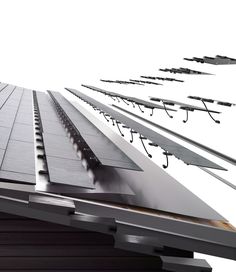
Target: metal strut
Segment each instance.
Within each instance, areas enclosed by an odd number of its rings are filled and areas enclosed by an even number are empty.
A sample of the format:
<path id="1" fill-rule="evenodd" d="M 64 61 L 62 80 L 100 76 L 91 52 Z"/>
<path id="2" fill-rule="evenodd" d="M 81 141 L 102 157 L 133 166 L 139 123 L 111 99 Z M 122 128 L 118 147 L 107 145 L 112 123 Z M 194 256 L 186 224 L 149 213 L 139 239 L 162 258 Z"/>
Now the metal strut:
<path id="1" fill-rule="evenodd" d="M 114 118 L 112 117 L 109 118 L 112 120 L 112 125 L 115 126 Z"/>
<path id="2" fill-rule="evenodd" d="M 110 95 L 109 97 L 114 101 L 116 101 L 116 99 Z"/>
<path id="3" fill-rule="evenodd" d="M 121 131 L 119 125 L 117 124 L 121 122 L 117 121 L 116 120 L 116 124 L 119 131 L 122 137 L 124 137 L 124 135 Z"/>
<path id="4" fill-rule="evenodd" d="M 107 122 L 110 122 L 108 121 L 110 120 L 105 117 L 110 115 L 106 115 L 103 111 L 103 115 Z"/>
<path id="5" fill-rule="evenodd" d="M 216 123 L 220 124 L 220 121 L 213 118 L 213 117 L 209 111 L 204 101 L 201 99 L 202 102 L 205 108 L 212 120 Z"/>
<path id="6" fill-rule="evenodd" d="M 145 151 L 150 159 L 151 157 L 152 159 L 152 156 L 147 150 L 144 144 L 143 140 L 148 138 L 145 138 L 147 137 L 141 136 L 141 133 L 139 137 L 143 146 Z"/>
<path id="7" fill-rule="evenodd" d="M 100 110 L 99 114 L 103 114 L 104 117 L 107 122 L 109 122 L 109 120 L 107 119 L 104 111 Z"/>
<path id="8" fill-rule="evenodd" d="M 188 121 L 188 117 L 189 113 L 188 109 L 186 109 L 186 119 L 182 121 L 185 123 Z"/>
<path id="9" fill-rule="evenodd" d="M 155 143 L 149 143 L 150 146 L 159 147 L 159 145 Z"/>
<path id="10" fill-rule="evenodd" d="M 138 107 L 143 114 L 144 112 L 141 108 L 139 104 L 137 104 Z"/>
<path id="11" fill-rule="evenodd" d="M 166 151 L 162 153 L 166 156 L 166 162 L 167 162 L 165 166 L 163 163 L 163 168 L 166 169 L 168 167 L 169 163 L 168 156 L 171 156 L 172 154 Z"/>
<path id="12" fill-rule="evenodd" d="M 127 105 L 129 105 L 129 103 L 128 103 L 122 98 L 121 98 L 123 102 Z"/>
<path id="13" fill-rule="evenodd" d="M 130 131 L 131 137 L 130 143 L 133 143 L 133 134 L 136 133 L 137 133 L 137 132 L 131 129 Z"/>
<path id="14" fill-rule="evenodd" d="M 151 111 L 150 116 L 153 116 L 154 110 L 154 108 L 151 108 Z"/>
<path id="15" fill-rule="evenodd" d="M 133 107 L 134 109 L 135 107 L 135 102 L 134 104 L 131 100 L 130 102 L 132 103 Z"/>
<path id="16" fill-rule="evenodd" d="M 167 114 L 170 118 L 173 118 L 173 116 L 169 114 L 168 110 L 167 110 L 164 102 L 162 100 L 162 103 L 164 107 L 164 109 Z"/>

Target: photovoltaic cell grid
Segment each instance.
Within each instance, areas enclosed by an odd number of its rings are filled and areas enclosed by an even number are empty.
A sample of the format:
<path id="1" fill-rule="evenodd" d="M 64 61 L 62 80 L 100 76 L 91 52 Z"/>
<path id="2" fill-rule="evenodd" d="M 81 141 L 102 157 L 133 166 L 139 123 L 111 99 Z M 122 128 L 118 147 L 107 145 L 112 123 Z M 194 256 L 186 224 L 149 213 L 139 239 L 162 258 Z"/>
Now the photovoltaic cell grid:
<path id="1" fill-rule="evenodd" d="M 32 100 L 32 91 L 10 85 L 2 84 L 0 86 L 0 160 L 0 179 L 9 181 L 11 180 L 15 180 L 21 183 L 31 184 L 35 184 L 35 163 L 34 154 L 33 131 L 33 123 Z"/>
<path id="2" fill-rule="evenodd" d="M 54 102 L 47 94 L 24 89 L 16 87 L 8 98 L 0 112 L 0 116 L 6 118 L 10 118 L 6 124 L 6 128 L 9 128 L 9 135 L 5 135 L 5 143 L 1 137 L 1 151 L 0 156 L 4 170 L 1 169 L 1 175 L 0 180 L 15 183 L 21 182 L 29 184 L 35 184 L 35 171 L 40 173 L 42 168 L 37 166 L 35 159 L 39 160 L 37 149 L 42 155 L 41 159 L 46 162 L 44 174 L 49 174 L 43 190 L 48 193 L 52 193 L 49 187 L 57 189 L 53 193 L 59 192 L 63 194 L 65 188 L 69 188 L 74 193 L 74 186 L 81 187 L 79 190 L 88 190 L 90 194 L 94 191 L 101 194 L 100 200 L 109 201 L 117 203 L 113 196 L 107 197 L 110 192 L 117 192 L 114 183 L 119 187 L 121 181 L 131 188 L 135 194 L 124 196 L 122 192 L 122 202 L 117 202 L 132 205 L 139 207 L 152 208 L 157 208 L 164 211 L 169 211 L 202 218 L 219 218 L 219 215 L 160 168 L 156 166 L 149 160 L 143 160 L 143 156 L 134 147 L 133 152 L 140 154 L 139 165 L 143 166 L 144 171 L 135 171 L 114 167 L 98 167 L 100 176 L 98 183 L 93 183 L 88 175 L 86 169 L 82 167 L 82 161 L 76 155 L 77 150 L 73 149 L 73 145 L 55 109 Z M 137 188 L 146 193 L 146 186 L 148 185 L 147 190 L 152 189 L 153 194 L 145 194 L 145 198 L 140 198 Z M 104 174 L 108 187 L 100 189 L 98 188 L 103 181 Z M 182 199 L 187 203 L 192 202 L 187 206 L 183 207 L 183 202 L 179 203 L 178 199 Z M 4 109 L 9 109 L 9 115 L 2 115 Z M 170 201 L 165 195 L 172 195 L 176 196 Z M 77 109 L 67 101 L 69 104 L 68 109 L 74 108 L 77 113 Z M 35 96 L 37 99 L 37 104 L 35 104 Z M 41 146 L 40 150 L 35 147 Z M 7 177 L 2 176 L 7 173 Z M 6 140 L 7 146 L 5 149 Z M 40 138 L 41 133 L 43 137 Z"/>
<path id="3" fill-rule="evenodd" d="M 94 99 L 77 90 L 69 88 L 65 88 L 70 92 L 80 98 L 91 103 L 96 107 L 102 110 L 117 120 L 138 132 L 145 137 L 162 148 L 163 150 L 167 151 L 183 161 L 187 164 L 216 169 L 222 170 L 226 170 L 226 169 L 203 157 L 192 151 L 173 141 L 150 129 L 146 127 L 126 116 L 116 111 Z"/>
<path id="4" fill-rule="evenodd" d="M 60 105 L 63 109 L 69 118 L 73 123 L 83 138 L 86 143 L 95 155 L 99 161 L 102 165 L 127 169 L 141 171 L 140 167 L 138 166 L 122 151 L 107 137 L 81 113 L 58 92 L 50 92 Z"/>
<path id="5" fill-rule="evenodd" d="M 40 117 L 42 125 L 42 133 L 44 148 L 46 159 L 49 177 L 49 182 L 60 184 L 77 186 L 85 188 L 93 189 L 94 185 L 91 179 L 88 174 L 87 170 L 83 167 L 82 162 L 76 154 L 76 150 L 74 149 L 72 144 L 67 136 L 66 132 L 56 113 L 51 98 L 47 94 L 38 92 L 37 91 L 36 95 L 39 108 Z"/>

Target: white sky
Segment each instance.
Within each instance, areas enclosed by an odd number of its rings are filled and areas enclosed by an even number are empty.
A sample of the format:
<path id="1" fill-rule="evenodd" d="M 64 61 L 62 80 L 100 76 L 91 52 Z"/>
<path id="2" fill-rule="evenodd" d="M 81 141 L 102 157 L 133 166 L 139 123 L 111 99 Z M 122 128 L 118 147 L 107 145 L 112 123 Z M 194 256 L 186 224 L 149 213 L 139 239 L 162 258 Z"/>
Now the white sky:
<path id="1" fill-rule="evenodd" d="M 187 99 L 188 94 L 224 100 L 236 103 L 236 66 L 215 66 L 184 61 L 184 57 L 195 57 L 222 55 L 236 58 L 235 17 L 236 1 L 153 1 L 149 0 L 103 1 L 42 0 L 38 1 L 0 0 L 0 33 L 1 37 L 0 48 L 0 81 L 38 90 L 50 89 L 62 91 L 64 87 L 80 88 L 81 83 L 95 86 L 148 100 L 150 95 L 179 100 L 201 106 L 199 102 Z M 214 124 L 206 113 L 190 113 L 189 123 L 183 125 L 182 121 L 185 117 L 185 111 L 178 111 L 172 121 L 163 113 L 156 112 L 152 120 L 222 152 L 236 158 L 235 137 L 236 139 L 235 125 L 236 107 L 227 108 L 209 104 L 209 107 L 223 112 L 218 117 L 221 121 L 220 125 Z M 187 166 L 171 157 L 170 166 L 167 171 L 188 188 L 219 212 L 236 226 L 236 202 L 235 191 L 195 167 Z M 138 79 L 140 75 L 147 75 L 173 77 L 186 80 L 184 83 L 161 82 L 165 86 L 126 86 L 102 83 L 98 79 Z M 213 76 L 185 76 L 159 72 L 158 68 L 187 67 L 216 74 Z M 235 167 L 200 150 L 193 148 L 197 152 L 227 168 L 229 172 L 213 171 L 236 185 L 236 172 Z M 216 272 L 236 270 L 236 264 L 232 261 L 196 254 L 208 260 Z M 165 161 L 159 149 L 149 149 L 158 165 L 162 165 Z M 103 102 L 112 103 L 109 99 Z M 101 94 L 98 98 L 105 99 Z M 188 147 L 187 143 L 181 143 Z"/>

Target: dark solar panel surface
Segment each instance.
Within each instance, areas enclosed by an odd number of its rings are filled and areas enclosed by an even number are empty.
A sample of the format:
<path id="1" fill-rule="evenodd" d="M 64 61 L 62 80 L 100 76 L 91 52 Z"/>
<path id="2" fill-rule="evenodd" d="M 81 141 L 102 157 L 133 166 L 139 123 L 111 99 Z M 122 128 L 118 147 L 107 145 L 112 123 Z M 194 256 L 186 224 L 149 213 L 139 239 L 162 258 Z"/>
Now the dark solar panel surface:
<path id="1" fill-rule="evenodd" d="M 150 140 L 151 141 L 159 146 L 163 149 L 169 152 L 186 163 L 187 164 L 199 166 L 216 169 L 225 170 L 224 168 L 205 158 L 175 142 L 148 128 L 139 123 L 132 119 L 118 112 L 94 99 L 75 89 L 67 88 L 67 90 L 79 97 L 91 103 L 95 106 L 109 114 L 117 120 L 133 129 Z"/>
<path id="2" fill-rule="evenodd" d="M 0 93 L 0 166 L 0 179 L 5 180 L 16 180 L 14 181 L 30 184 L 35 184 L 35 161 L 34 154 L 33 131 L 33 123 L 32 100 L 32 92 L 29 90 L 5 84 L 5 88 L 2 89 Z"/>
<path id="3" fill-rule="evenodd" d="M 184 60 L 193 61 L 200 63 L 204 63 L 216 65 L 225 65 L 236 64 L 236 59 L 227 57 L 225 56 L 216 55 L 215 57 L 211 57 L 205 56 L 202 58 L 197 57 L 189 58 L 184 58 Z"/>
<path id="4" fill-rule="evenodd" d="M 135 97 L 127 96 L 113 92 L 107 91 L 104 90 L 93 86 L 87 85 L 82 85 L 82 86 L 90 89 L 104 94 L 107 95 L 114 97 L 118 97 L 125 100 L 136 103 L 137 104 L 142 105 L 149 108 L 153 108 L 160 109 L 164 110 L 165 108 L 164 107 L 151 102 L 136 98 Z M 172 111 L 176 111 L 176 110 L 169 108 L 166 107 L 167 110 Z"/>
<path id="5" fill-rule="evenodd" d="M 55 111 L 53 106 L 53 102 L 47 94 L 43 93 L 37 92 L 37 98 L 40 114 L 42 124 L 43 134 L 43 139 L 50 182 L 62 184 L 72 185 L 81 187 L 93 189 L 94 187 L 93 181 L 90 179 L 87 170 L 82 166 L 82 162 L 76 155 L 76 151 L 73 146 L 66 134 L 66 132 Z"/>
<path id="6" fill-rule="evenodd" d="M 150 97 L 150 100 L 160 102 L 162 102 L 166 104 L 170 103 L 173 104 L 178 105 L 183 108 L 190 108 L 195 110 L 204 111 L 208 111 L 204 108 L 193 105 L 184 103 L 178 101 L 172 100 L 156 97 Z M 207 110 L 212 113 L 217 113 L 219 114 L 220 112 L 212 110 Z"/>
<path id="7" fill-rule="evenodd" d="M 122 151 L 107 137 L 81 113 L 69 102 L 58 92 L 50 92 L 61 106 L 75 126 L 87 144 L 102 164 L 103 165 L 140 171 L 141 169 Z"/>

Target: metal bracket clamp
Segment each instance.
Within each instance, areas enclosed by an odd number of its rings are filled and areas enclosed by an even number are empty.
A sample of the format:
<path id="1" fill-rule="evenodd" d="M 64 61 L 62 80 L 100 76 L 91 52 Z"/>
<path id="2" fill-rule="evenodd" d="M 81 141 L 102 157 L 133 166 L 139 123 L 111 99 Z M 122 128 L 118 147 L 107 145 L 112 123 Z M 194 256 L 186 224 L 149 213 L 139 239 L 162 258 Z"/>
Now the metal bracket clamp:
<path id="1" fill-rule="evenodd" d="M 143 146 L 145 151 L 150 159 L 151 157 L 152 159 L 152 156 L 147 150 L 144 144 L 143 140 L 144 140 L 148 139 L 140 134 L 140 136 L 139 137 Z"/>
<path id="2" fill-rule="evenodd" d="M 214 118 L 209 111 L 209 110 L 206 105 L 206 104 L 203 100 L 202 98 L 201 100 L 207 112 L 211 118 L 215 123 L 220 124 L 220 121 L 215 119 Z"/>
<path id="3" fill-rule="evenodd" d="M 163 164 L 163 168 L 165 169 L 168 168 L 169 164 L 169 162 L 168 157 L 171 156 L 172 156 L 172 154 L 166 151 L 164 151 L 163 154 L 164 155 L 166 156 L 166 165 Z"/>

